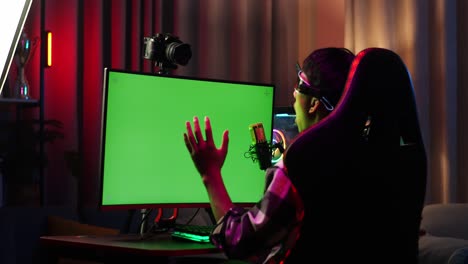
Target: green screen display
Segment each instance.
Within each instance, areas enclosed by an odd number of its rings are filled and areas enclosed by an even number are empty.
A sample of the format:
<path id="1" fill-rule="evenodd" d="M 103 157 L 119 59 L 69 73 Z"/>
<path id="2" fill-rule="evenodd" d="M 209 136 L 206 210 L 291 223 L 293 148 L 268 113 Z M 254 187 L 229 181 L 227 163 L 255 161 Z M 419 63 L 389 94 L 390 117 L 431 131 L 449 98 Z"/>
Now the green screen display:
<path id="1" fill-rule="evenodd" d="M 152 207 L 209 207 L 209 200 L 199 175 L 184 144 L 183 135 L 186 130 L 185 121 L 193 121 L 194 115 L 201 119 L 201 128 L 204 132 L 203 116 L 210 116 L 216 146 L 220 147 L 223 130 L 229 129 L 229 147 L 227 156 L 222 172 L 224 182 L 234 203 L 249 205 L 256 203 L 261 197 L 264 187 L 264 172 L 260 169 L 259 164 L 246 156 L 252 144 L 249 125 L 261 122 L 266 131 L 272 131 L 274 96 L 274 85 L 203 79 L 166 75 L 160 75 L 105 69 L 103 100 L 101 151 L 101 207 L 147 208 Z M 271 140 L 271 133 L 267 133 L 267 141 Z"/>

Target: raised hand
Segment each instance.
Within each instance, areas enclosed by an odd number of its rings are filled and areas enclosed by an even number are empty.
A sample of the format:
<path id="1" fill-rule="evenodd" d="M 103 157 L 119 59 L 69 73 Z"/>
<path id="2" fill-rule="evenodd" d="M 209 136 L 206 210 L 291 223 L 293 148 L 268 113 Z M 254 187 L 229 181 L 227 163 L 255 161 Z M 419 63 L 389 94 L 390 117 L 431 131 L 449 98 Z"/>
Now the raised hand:
<path id="1" fill-rule="evenodd" d="M 221 147 L 217 148 L 214 143 L 210 121 L 209 117 L 205 117 L 205 133 L 206 139 L 204 139 L 201 131 L 198 117 L 194 117 L 193 122 L 193 131 L 190 121 L 185 122 L 187 131 L 184 135 L 185 144 L 198 171 L 202 176 L 219 175 L 227 155 L 229 138 L 228 138 L 228 130 L 224 130 Z"/>

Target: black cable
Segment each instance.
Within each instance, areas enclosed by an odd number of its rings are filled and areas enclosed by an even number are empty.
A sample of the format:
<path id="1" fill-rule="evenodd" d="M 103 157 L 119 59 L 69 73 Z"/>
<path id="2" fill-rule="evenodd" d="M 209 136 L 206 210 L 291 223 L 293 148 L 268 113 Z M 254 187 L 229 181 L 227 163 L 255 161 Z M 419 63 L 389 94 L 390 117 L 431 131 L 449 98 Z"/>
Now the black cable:
<path id="1" fill-rule="evenodd" d="M 192 216 L 185 224 L 186 225 L 191 224 L 189 223 L 193 220 L 200 210 L 200 208 L 198 208 L 194 214 Z"/>
<path id="2" fill-rule="evenodd" d="M 139 229 L 141 230 L 141 226 L 143 225 L 145 221 L 147 221 L 148 216 L 149 216 L 153 209 L 149 209 L 147 210 L 146 210 L 144 214 L 142 219 L 141 220 L 139 225 Z"/>

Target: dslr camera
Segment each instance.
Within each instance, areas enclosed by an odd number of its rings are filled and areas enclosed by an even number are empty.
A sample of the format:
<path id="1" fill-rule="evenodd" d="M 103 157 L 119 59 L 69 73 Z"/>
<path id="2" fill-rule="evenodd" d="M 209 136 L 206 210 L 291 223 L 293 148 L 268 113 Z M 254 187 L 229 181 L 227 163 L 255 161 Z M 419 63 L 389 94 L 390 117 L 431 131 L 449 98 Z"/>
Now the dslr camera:
<path id="1" fill-rule="evenodd" d="M 154 36 L 148 37 L 144 37 L 144 58 L 153 61 L 161 70 L 162 72 L 165 69 L 176 69 L 177 65 L 181 65 L 186 66 L 192 56 L 191 45 L 184 43 L 177 37 L 171 34 L 167 33 L 158 33 Z"/>

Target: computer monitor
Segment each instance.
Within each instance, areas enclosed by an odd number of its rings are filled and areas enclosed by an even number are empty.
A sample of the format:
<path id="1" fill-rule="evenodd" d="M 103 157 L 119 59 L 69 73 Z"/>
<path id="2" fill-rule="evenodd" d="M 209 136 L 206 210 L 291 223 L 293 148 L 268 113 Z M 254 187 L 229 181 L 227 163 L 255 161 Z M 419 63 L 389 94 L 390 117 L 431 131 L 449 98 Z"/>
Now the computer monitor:
<path id="1" fill-rule="evenodd" d="M 272 145 L 278 144 L 282 148 L 272 148 L 272 164 L 275 164 L 282 160 L 284 151 L 292 142 L 299 133 L 295 120 L 296 116 L 295 112 L 292 106 L 290 107 L 286 107 L 274 107 L 273 131 L 272 138 Z"/>
<path id="2" fill-rule="evenodd" d="M 32 3 L 32 0 L 15 0 L 13 1 L 0 1 L 0 15 L 1 19 L 0 28 L 0 35 L 2 39 L 0 43 L 0 94 L 1 94 L 5 85 L 8 75 L 12 60 L 13 60 L 18 42 L 22 33 L 24 25 Z"/>
<path id="3" fill-rule="evenodd" d="M 265 171 L 261 170 L 258 163 L 248 157 L 252 142 L 249 126 L 256 123 L 263 123 L 267 140 L 271 140 L 275 86 L 271 84 L 266 84 L 195 78 L 172 75 L 160 75 L 105 68 L 104 75 L 100 171 L 101 183 L 100 206 L 102 210 L 111 209 L 177 208 L 210 208 L 209 199 L 203 184 L 183 140 L 183 135 L 186 130 L 185 121 L 192 122 L 194 116 L 199 116 L 202 131 L 204 131 L 203 117 L 210 116 L 214 140 L 217 147 L 221 146 L 222 134 L 225 129 L 229 129 L 229 144 L 228 153 L 222 171 L 223 179 L 234 204 L 241 206 L 251 206 L 258 202 L 264 191 Z"/>

